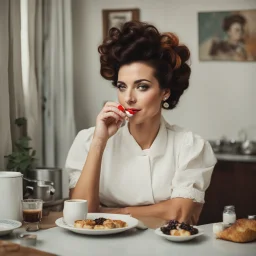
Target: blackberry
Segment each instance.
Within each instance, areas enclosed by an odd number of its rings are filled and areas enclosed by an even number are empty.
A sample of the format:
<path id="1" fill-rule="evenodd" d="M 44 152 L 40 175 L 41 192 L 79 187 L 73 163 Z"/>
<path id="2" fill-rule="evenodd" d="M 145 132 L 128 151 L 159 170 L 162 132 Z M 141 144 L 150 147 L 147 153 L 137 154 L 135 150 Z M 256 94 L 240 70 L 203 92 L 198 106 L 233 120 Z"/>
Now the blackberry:
<path id="1" fill-rule="evenodd" d="M 106 219 L 104 218 L 98 218 L 94 220 L 97 226 L 98 225 L 103 225 L 103 224 Z"/>
<path id="2" fill-rule="evenodd" d="M 191 232 L 190 230 L 191 235 L 194 235 L 198 233 L 198 229 L 194 228 L 192 228 Z"/>
<path id="3" fill-rule="evenodd" d="M 170 235 L 170 229 L 167 227 L 161 227 L 160 229 L 164 234 L 169 235 Z"/>
<path id="4" fill-rule="evenodd" d="M 198 233 L 198 229 L 197 229 L 190 225 L 183 222 L 182 222 L 180 226 L 180 229 L 182 229 L 190 232 L 191 235 L 194 235 Z"/>
<path id="5" fill-rule="evenodd" d="M 171 220 L 167 223 L 167 227 L 171 230 L 177 229 L 177 227 L 179 223 L 179 222 L 175 220 Z"/>
<path id="6" fill-rule="evenodd" d="M 180 223 L 176 220 L 171 220 L 167 223 L 168 225 L 169 226 L 173 226 L 171 225 L 175 226 L 174 225 L 176 226 Z"/>
<path id="7" fill-rule="evenodd" d="M 192 227 L 190 225 L 183 222 L 182 222 L 179 228 L 187 231 L 191 231 Z"/>
<path id="8" fill-rule="evenodd" d="M 177 225 L 171 224 L 173 225 L 169 225 L 167 226 L 169 230 L 172 230 L 177 229 Z"/>

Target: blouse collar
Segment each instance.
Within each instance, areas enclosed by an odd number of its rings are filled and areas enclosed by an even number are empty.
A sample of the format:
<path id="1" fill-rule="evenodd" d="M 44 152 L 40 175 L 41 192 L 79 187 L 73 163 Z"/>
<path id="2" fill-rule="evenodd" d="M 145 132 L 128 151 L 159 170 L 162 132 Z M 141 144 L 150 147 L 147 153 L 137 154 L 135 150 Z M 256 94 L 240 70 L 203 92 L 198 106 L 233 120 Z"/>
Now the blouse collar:
<path id="1" fill-rule="evenodd" d="M 159 156 L 164 155 L 164 154 L 166 150 L 167 142 L 168 134 L 167 136 L 166 122 L 162 116 L 161 119 L 160 128 L 157 135 L 150 148 L 149 153 L 144 152 L 130 133 L 129 130 L 128 126 L 128 122 L 126 122 L 126 123 L 122 129 L 122 138 L 124 142 L 127 149 L 127 153 L 129 152 L 130 157 L 132 153 L 132 155 L 143 156 L 148 155 L 153 158 Z"/>

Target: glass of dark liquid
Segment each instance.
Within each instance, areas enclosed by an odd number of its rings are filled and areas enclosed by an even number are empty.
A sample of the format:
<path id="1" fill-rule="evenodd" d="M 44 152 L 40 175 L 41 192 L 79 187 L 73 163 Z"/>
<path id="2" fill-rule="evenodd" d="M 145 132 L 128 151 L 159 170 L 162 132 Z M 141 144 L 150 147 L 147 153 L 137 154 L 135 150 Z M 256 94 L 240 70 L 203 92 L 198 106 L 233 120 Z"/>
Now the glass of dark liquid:
<path id="1" fill-rule="evenodd" d="M 26 231 L 38 231 L 39 229 L 39 224 L 42 218 L 42 211 L 43 201 L 40 199 L 25 199 L 23 200 L 22 201 L 22 208 L 23 220 L 26 225 Z"/>

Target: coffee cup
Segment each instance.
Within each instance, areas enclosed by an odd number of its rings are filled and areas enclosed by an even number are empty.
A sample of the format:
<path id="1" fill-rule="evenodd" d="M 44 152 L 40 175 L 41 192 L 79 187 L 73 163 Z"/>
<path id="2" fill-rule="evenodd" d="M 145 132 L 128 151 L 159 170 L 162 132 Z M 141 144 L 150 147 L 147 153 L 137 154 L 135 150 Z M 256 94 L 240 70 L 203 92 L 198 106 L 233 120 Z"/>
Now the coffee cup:
<path id="1" fill-rule="evenodd" d="M 66 200 L 64 203 L 63 216 L 64 222 L 68 225 L 73 227 L 76 220 L 82 220 L 86 219 L 88 211 L 88 205 L 87 200 L 77 199 L 73 199 L 69 200 Z"/>

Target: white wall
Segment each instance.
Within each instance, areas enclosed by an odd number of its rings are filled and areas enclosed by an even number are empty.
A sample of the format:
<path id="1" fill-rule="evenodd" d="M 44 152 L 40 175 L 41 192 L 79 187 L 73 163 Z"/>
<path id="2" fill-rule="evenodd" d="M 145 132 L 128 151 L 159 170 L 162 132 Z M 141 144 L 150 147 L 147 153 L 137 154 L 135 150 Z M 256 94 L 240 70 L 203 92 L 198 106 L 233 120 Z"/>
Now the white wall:
<path id="1" fill-rule="evenodd" d="M 153 23 L 161 32 L 168 31 L 174 32 L 180 37 L 180 41 L 187 44 L 192 54 L 191 61 L 192 75 L 189 88 L 181 98 L 180 103 L 174 111 L 165 111 L 164 115 L 168 122 L 181 125 L 201 135 L 207 139 L 215 139 L 225 135 L 231 138 L 236 138 L 238 130 L 243 127 L 256 125 L 255 111 L 256 107 L 256 62 L 199 62 L 198 57 L 198 35 L 197 12 L 202 11 L 256 9 L 256 0 L 250 0 L 179 0 L 131 0 L 127 1 L 115 0 L 74 0 L 73 5 L 73 12 L 74 22 L 73 26 L 74 40 L 74 63 L 75 107 L 77 126 L 79 130 L 90 126 L 94 126 L 96 117 L 101 108 L 104 101 L 116 99 L 115 92 L 110 83 L 102 78 L 99 73 L 100 66 L 97 48 L 102 39 L 102 9 L 139 8 L 141 12 L 141 20 Z"/>

